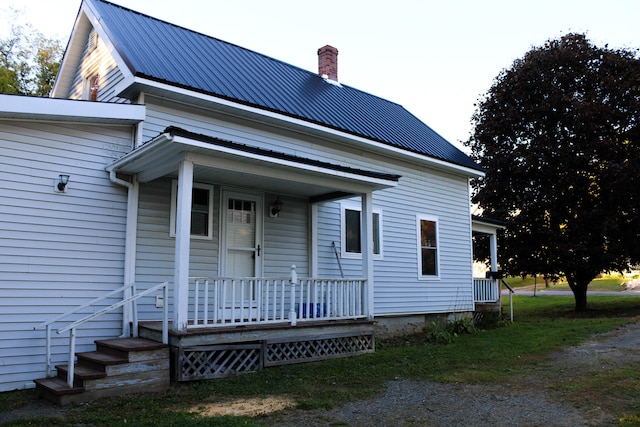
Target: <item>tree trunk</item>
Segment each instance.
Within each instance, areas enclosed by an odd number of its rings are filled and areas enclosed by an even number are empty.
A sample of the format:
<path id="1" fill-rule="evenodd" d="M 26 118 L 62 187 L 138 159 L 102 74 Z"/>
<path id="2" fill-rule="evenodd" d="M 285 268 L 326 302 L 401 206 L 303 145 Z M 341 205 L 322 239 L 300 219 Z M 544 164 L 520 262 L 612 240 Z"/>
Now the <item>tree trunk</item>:
<path id="1" fill-rule="evenodd" d="M 572 289 L 575 299 L 575 312 L 583 312 L 587 310 L 587 288 L 588 282 L 587 284 L 574 286 L 576 287 Z"/>
<path id="2" fill-rule="evenodd" d="M 570 274 L 566 275 L 568 283 L 574 295 L 575 301 L 575 312 L 583 312 L 587 310 L 587 289 L 588 285 L 595 276 L 591 277 L 587 274 L 582 272 L 577 274 Z"/>

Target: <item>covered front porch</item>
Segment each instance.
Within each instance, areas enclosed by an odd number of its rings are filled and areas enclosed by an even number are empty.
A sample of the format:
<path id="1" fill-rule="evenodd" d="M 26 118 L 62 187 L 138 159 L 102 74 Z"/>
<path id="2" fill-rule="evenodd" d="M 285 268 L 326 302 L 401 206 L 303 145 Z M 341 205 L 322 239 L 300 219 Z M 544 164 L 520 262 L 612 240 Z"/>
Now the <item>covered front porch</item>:
<path id="1" fill-rule="evenodd" d="M 172 284 L 168 301 L 157 295 L 154 306 L 145 305 L 138 316 L 132 304 L 125 306 L 124 336 L 136 321 L 161 321 L 153 312 L 168 303 L 168 324 L 176 352 L 183 354 L 193 343 L 185 344 L 183 337 L 197 334 L 199 346 L 243 346 L 267 342 L 255 335 L 251 344 L 245 336 L 234 344 L 223 341 L 221 331 L 237 330 L 283 330 L 278 339 L 290 343 L 320 338 L 329 342 L 341 341 L 347 335 L 361 337 L 364 323 L 369 337 L 365 346 L 348 344 L 349 352 L 373 350 L 373 246 L 372 204 L 374 191 L 397 186 L 400 176 L 349 167 L 332 162 L 254 147 L 169 127 L 163 133 L 107 167 L 113 181 L 128 188 L 128 197 L 125 279 L 142 290 L 156 284 L 141 281 L 141 209 L 138 202 L 148 186 L 158 182 L 171 182 L 171 211 L 163 213 L 171 218 L 168 233 L 173 241 L 172 274 L 161 279 Z M 347 198 L 360 198 L 361 219 L 360 224 L 361 267 L 358 272 L 345 275 L 340 268 L 326 269 L 318 259 L 317 235 L 319 227 L 319 210 L 326 203 Z M 355 332 L 345 326 L 350 323 L 356 325 Z M 341 324 L 340 332 L 332 330 Z"/>

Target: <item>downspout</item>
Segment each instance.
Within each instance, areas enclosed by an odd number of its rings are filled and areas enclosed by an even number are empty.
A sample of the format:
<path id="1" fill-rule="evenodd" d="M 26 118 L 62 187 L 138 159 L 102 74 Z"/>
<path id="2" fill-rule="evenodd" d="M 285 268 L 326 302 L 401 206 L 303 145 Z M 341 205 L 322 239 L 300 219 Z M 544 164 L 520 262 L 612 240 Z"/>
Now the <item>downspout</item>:
<path id="1" fill-rule="evenodd" d="M 138 206 L 139 196 L 139 184 L 134 174 L 131 182 L 117 178 L 116 171 L 110 170 L 110 182 L 126 187 L 128 192 L 126 223 L 124 271 L 124 286 L 135 283 L 135 267 L 136 247 L 137 225 Z M 129 303 L 124 306 L 123 311 L 123 328 L 122 337 L 129 337 L 131 334 L 131 324 L 133 317 L 133 303 Z M 125 287 L 123 299 L 132 296 L 132 287 Z"/>

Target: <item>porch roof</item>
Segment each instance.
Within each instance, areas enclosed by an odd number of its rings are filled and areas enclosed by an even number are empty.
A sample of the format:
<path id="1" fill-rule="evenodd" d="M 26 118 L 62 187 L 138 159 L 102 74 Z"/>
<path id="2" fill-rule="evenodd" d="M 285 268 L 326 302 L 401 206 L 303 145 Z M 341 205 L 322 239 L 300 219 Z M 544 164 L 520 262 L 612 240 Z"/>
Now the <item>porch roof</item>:
<path id="1" fill-rule="evenodd" d="M 472 231 L 475 232 L 487 234 L 495 234 L 498 230 L 506 228 L 507 224 L 506 222 L 493 218 L 485 217 L 477 215 L 472 215 Z"/>
<path id="2" fill-rule="evenodd" d="M 148 182 L 164 176 L 176 177 L 180 161 L 187 160 L 194 162 L 194 179 L 201 182 L 210 182 L 228 185 L 245 186 L 266 191 L 309 197 L 318 200 L 343 197 L 355 194 L 397 186 L 400 176 L 381 172 L 361 169 L 251 146 L 191 132 L 177 127 L 168 127 L 163 133 L 108 166 L 106 170 L 126 174 L 136 174 L 139 182 Z"/>

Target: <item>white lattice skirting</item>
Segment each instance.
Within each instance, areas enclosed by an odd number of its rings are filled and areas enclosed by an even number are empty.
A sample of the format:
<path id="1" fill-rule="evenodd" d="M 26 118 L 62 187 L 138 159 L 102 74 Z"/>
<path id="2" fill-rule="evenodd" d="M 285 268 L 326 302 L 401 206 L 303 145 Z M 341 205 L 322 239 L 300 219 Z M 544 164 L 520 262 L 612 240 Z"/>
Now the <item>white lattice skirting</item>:
<path id="1" fill-rule="evenodd" d="M 267 340 L 255 343 L 235 343 L 229 344 L 178 348 L 176 353 L 177 359 L 177 381 L 185 381 L 217 378 L 249 372 L 253 372 L 266 367 L 288 364 L 301 363 L 355 355 L 373 352 L 375 348 L 375 340 L 372 332 L 354 334 L 339 334 L 320 336 Z"/>

